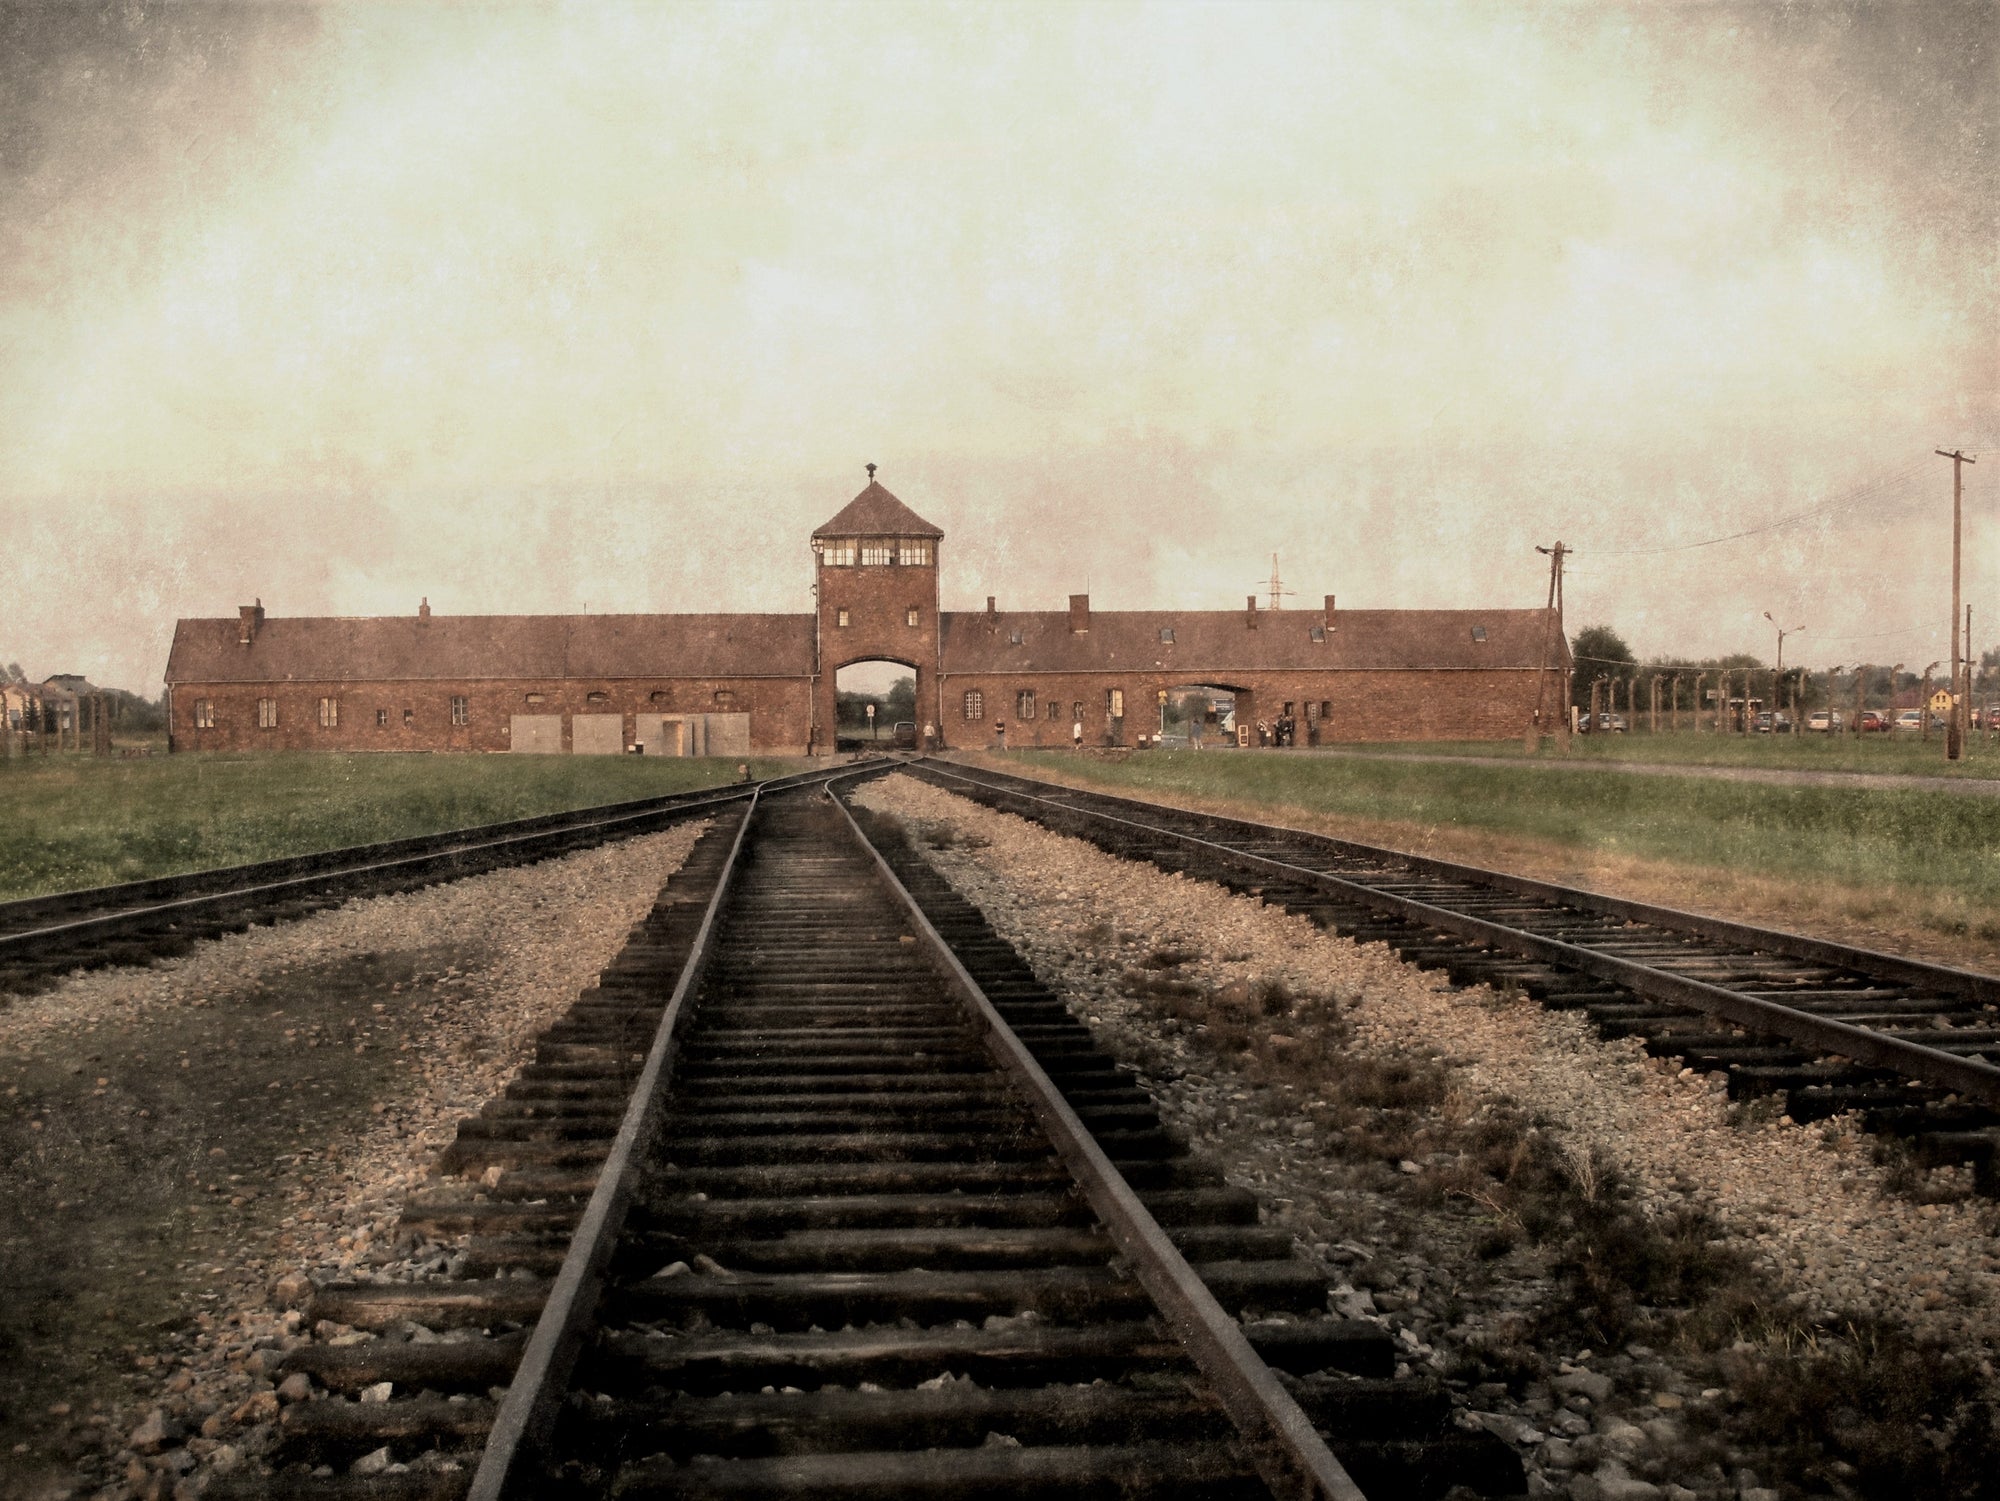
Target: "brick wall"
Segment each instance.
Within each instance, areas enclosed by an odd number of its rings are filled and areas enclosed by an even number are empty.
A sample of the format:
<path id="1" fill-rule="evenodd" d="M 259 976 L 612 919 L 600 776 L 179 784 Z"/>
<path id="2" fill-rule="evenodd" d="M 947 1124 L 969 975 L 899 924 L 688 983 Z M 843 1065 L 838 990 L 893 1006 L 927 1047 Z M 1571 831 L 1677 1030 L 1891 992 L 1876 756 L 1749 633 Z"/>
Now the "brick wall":
<path id="1" fill-rule="evenodd" d="M 1276 720 L 1288 700 L 1294 705 L 1298 744 L 1307 745 L 1309 727 L 1317 728 L 1322 743 L 1403 740 L 1515 738 L 1526 732 L 1535 706 L 1538 674 L 1532 671 L 1413 671 L 1249 673 L 1215 678 L 1153 672 L 1068 674 L 950 674 L 944 680 L 945 714 L 943 729 L 948 744 L 974 749 L 995 743 L 995 729 L 1004 716 L 1008 746 L 1070 745 L 1075 704 L 1082 703 L 1085 745 L 1129 744 L 1159 728 L 1157 692 L 1206 684 L 1237 689 L 1237 723 Z M 1121 726 L 1111 724 L 1106 690 L 1122 689 L 1126 714 Z M 964 698 L 970 689 L 983 696 L 983 719 L 974 723 L 964 717 Z M 1035 718 L 1022 720 L 1016 712 L 1021 690 L 1035 693 Z M 1062 706 L 1057 718 L 1048 717 L 1051 698 Z M 1328 718 L 1318 719 L 1319 704 L 1327 704 Z M 1559 681 L 1552 679 L 1551 697 L 1560 693 Z M 1307 701 L 1314 705 L 1314 718 L 1306 717 Z"/>
<path id="2" fill-rule="evenodd" d="M 811 690 L 807 679 L 642 679 L 638 680 L 563 680 L 541 684 L 512 681 L 343 682 L 262 684 L 176 684 L 171 695 L 174 750 L 466 751 L 507 752 L 514 715 L 563 715 L 563 750 L 569 750 L 571 715 L 622 713 L 626 744 L 633 740 L 635 714 L 748 713 L 753 751 L 795 755 L 805 749 Z M 322 727 L 318 710 L 323 696 L 338 700 L 338 726 Z M 259 728 L 259 699 L 277 700 L 277 726 Z M 196 727 L 197 705 L 205 699 L 213 706 L 214 729 Z M 453 696 L 466 698 L 468 724 L 458 727 L 451 722 Z"/>

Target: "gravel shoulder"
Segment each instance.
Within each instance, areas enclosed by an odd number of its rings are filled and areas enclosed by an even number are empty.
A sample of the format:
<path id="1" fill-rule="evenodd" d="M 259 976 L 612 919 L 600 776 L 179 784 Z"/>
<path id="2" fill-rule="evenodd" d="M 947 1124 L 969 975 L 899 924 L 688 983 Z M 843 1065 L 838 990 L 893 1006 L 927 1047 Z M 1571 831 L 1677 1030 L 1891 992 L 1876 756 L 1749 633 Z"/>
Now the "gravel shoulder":
<path id="1" fill-rule="evenodd" d="M 0 1496 L 167 1495 L 199 1489 L 189 1472 L 230 1468 L 233 1453 L 255 1451 L 276 1408 L 265 1373 L 300 1332 L 269 1292 L 284 1275 L 354 1276 L 462 1119 L 502 1089 L 535 1038 L 607 964 L 701 833 L 692 825 L 544 863 L 409 893 L 360 900 L 302 921 L 225 937 L 151 968 L 90 971 L 0 1009 L 0 1287 Z"/>
<path id="2" fill-rule="evenodd" d="M 1755 1106 L 1731 1105 L 1719 1083 L 1647 1057 L 1636 1042 L 1605 1043 L 1580 1018 L 1482 987 L 1465 989 L 1244 896 L 1135 864 L 900 776 L 863 787 L 856 800 L 906 821 L 939 867 L 1114 1051 L 1141 1066 L 1169 1121 L 1214 1154 L 1340 1279 L 1342 1309 L 1394 1323 L 1416 1369 L 1452 1376 L 1465 1416 L 1520 1444 L 1536 1494 L 1648 1498 L 1845 1496 L 1838 1459 L 1813 1478 L 1771 1475 L 1772 1455 L 1745 1439 L 1728 1375 L 1770 1355 L 1759 1339 L 1856 1310 L 1968 1356 L 1991 1392 L 2000 1313 L 2000 1253 L 1991 1206 L 1967 1199 L 1949 1171 L 1920 1180 L 1914 1197 L 1847 1121 L 1800 1128 Z M 1462 1141 L 1500 1111 L 1523 1110 L 1557 1146 L 1586 1199 L 1598 1175 L 1628 1184 L 1632 1208 L 1650 1222 L 1700 1223 L 1716 1255 L 1737 1257 L 1771 1302 L 1729 1338 L 1667 1348 L 1563 1345 L 1542 1314 L 1562 1275 L 1528 1238 L 1495 1252 L 1493 1207 L 1449 1151 L 1399 1159 L 1323 1126 L 1338 1080 L 1266 1064 L 1312 1047 L 1320 1018 L 1337 1018 L 1345 1040 L 1335 1068 L 1438 1068 L 1441 1085 L 1410 1140 Z M 1255 1025 L 1253 1043 L 1224 1048 L 1225 1002 L 1274 985 L 1321 1002 Z"/>

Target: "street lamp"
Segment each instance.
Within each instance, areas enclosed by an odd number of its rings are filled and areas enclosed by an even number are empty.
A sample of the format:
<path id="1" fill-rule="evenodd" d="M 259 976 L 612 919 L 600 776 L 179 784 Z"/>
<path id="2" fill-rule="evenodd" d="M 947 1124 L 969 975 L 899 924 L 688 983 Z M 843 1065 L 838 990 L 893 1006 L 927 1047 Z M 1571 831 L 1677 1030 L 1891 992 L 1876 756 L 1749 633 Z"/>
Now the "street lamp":
<path id="1" fill-rule="evenodd" d="M 1777 633 L 1777 664 L 1774 670 L 1772 702 L 1773 732 L 1775 737 L 1782 694 L 1783 649 L 1786 635 L 1803 632 L 1804 625 L 1788 628 L 1778 627 L 1776 620 L 1769 611 L 1764 611 L 1764 618 L 1772 624 Z"/>

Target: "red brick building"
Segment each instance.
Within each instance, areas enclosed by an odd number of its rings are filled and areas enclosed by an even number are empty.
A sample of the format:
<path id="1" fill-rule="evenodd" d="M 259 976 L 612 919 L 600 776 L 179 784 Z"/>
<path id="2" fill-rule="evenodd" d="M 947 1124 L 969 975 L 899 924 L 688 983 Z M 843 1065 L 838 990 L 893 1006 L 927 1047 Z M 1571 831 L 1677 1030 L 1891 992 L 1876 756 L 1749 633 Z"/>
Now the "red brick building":
<path id="1" fill-rule="evenodd" d="M 173 750 L 431 750 L 742 755 L 830 750 L 838 672 L 859 662 L 898 662 L 916 678 L 918 711 L 949 745 L 1015 745 L 1066 745 L 1080 720 L 1087 744 L 1131 744 L 1158 731 L 1161 696 L 1201 688 L 1233 697 L 1237 725 L 1292 719 L 1297 742 L 1514 737 L 1530 727 L 1546 667 L 1548 715 L 1556 714 L 1568 652 L 1560 621 L 1548 610 L 1338 610 L 1330 594 L 1320 610 L 1181 611 L 1093 612 L 1087 596 L 1071 596 L 1067 610 L 957 612 L 939 609 L 940 532 L 872 479 L 865 490 L 812 535 L 817 607 L 813 614 L 502 616 L 433 616 L 426 603 L 411 617 L 267 618 L 260 602 L 229 618 L 178 621 L 166 676 Z"/>

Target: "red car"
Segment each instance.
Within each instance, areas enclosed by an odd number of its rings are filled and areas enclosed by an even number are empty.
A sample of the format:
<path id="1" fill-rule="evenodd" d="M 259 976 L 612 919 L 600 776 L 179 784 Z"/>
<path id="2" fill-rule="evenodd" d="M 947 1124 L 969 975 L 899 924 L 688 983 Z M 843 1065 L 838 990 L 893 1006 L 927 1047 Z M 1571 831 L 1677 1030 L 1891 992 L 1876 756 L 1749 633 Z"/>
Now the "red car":
<path id="1" fill-rule="evenodd" d="M 1874 710 L 1864 710 L 1859 716 L 1857 728 L 1859 733 L 1878 732 L 1890 732 L 1893 728 L 1892 721 L 1886 716 Z"/>

